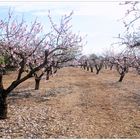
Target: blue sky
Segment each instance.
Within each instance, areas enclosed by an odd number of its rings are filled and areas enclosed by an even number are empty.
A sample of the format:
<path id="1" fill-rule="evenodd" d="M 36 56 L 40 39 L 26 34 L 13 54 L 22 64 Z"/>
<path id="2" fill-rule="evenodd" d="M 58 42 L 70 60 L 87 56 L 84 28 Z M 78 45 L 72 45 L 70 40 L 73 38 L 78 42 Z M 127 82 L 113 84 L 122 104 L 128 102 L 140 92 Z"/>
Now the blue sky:
<path id="1" fill-rule="evenodd" d="M 24 14 L 26 21 L 30 22 L 37 17 L 38 17 L 39 21 L 43 23 L 47 31 L 48 25 L 48 20 L 47 16 L 48 14 L 48 10 L 50 10 L 52 16 L 55 21 L 59 21 L 59 20 L 62 15 L 70 13 L 71 11 L 75 11 L 74 12 L 72 19 L 73 31 L 75 32 L 79 32 L 80 30 L 81 35 L 87 35 L 86 39 L 87 41 L 87 45 L 83 47 L 83 53 L 86 54 L 96 53 L 97 54 L 102 54 L 106 49 L 110 49 L 111 48 L 111 44 L 116 41 L 113 37 L 115 37 L 120 33 L 124 31 L 124 26 L 120 20 L 120 19 L 124 17 L 125 13 L 127 7 L 121 6 L 119 5 L 119 1 L 117 2 L 110 1 L 106 2 L 96 1 L 73 1 L 75 0 L 69 1 L 45 1 L 22 1 L 22 0 L 13 2 L 9 0 L 8 2 L 4 1 L 0 1 L 0 17 L 3 18 L 7 16 L 7 14 L 9 7 L 13 8 L 16 16 L 21 16 Z M 113 49 L 118 52 L 119 51 L 121 47 L 117 46 L 116 45 Z"/>

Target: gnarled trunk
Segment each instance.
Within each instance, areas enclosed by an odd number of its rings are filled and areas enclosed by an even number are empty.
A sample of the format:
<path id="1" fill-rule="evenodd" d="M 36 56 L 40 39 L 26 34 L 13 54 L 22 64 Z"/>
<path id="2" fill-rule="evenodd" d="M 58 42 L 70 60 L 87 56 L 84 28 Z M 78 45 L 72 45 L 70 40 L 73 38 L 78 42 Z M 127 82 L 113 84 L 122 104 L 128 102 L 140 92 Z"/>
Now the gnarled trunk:
<path id="1" fill-rule="evenodd" d="M 0 119 L 6 119 L 7 117 L 7 106 L 6 97 L 8 96 L 5 96 L 5 90 L 1 89 L 0 90 Z"/>
<path id="2" fill-rule="evenodd" d="M 57 67 L 54 72 L 55 75 L 57 72 Z"/>
<path id="3" fill-rule="evenodd" d="M 50 70 L 47 70 L 46 75 L 46 80 L 49 80 Z"/>
<path id="4" fill-rule="evenodd" d="M 35 90 L 39 90 L 40 82 L 41 78 L 35 78 Z"/>
<path id="5" fill-rule="evenodd" d="M 113 63 L 110 67 L 110 70 L 114 69 L 113 68 Z"/>
<path id="6" fill-rule="evenodd" d="M 96 70 L 96 74 L 99 74 L 99 71 L 101 70 Z"/>
<path id="7" fill-rule="evenodd" d="M 123 72 L 120 77 L 119 82 L 123 82 L 122 81 L 125 75 L 125 73 Z"/>
<path id="8" fill-rule="evenodd" d="M 3 75 L 4 74 L 0 73 L 0 119 L 6 119 L 7 117 L 7 105 L 6 100 L 7 96 L 6 92 L 3 87 L 3 79 L 2 81 L 3 77 Z"/>
<path id="9" fill-rule="evenodd" d="M 96 74 L 99 74 L 99 72 L 101 69 L 102 68 L 97 65 L 95 65 L 96 70 Z"/>
<path id="10" fill-rule="evenodd" d="M 90 67 L 91 72 L 93 72 L 93 67 Z"/>

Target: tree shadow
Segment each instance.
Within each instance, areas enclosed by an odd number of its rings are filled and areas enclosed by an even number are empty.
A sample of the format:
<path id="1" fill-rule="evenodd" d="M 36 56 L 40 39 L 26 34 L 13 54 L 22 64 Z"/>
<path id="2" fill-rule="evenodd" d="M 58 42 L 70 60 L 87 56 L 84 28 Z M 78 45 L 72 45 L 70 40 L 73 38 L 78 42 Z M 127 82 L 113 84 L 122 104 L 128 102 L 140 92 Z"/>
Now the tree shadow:
<path id="1" fill-rule="evenodd" d="M 34 91 L 33 87 L 32 89 L 27 89 L 15 90 L 8 95 L 10 96 L 8 97 L 17 99 L 20 98 L 27 98 L 31 97 L 33 92 L 34 92 Z"/>

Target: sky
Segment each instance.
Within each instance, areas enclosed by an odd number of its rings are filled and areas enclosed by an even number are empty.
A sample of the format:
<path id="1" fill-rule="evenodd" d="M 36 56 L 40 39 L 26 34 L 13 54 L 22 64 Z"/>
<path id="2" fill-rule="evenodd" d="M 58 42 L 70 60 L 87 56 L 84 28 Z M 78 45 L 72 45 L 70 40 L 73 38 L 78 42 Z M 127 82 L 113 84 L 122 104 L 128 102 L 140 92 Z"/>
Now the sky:
<path id="1" fill-rule="evenodd" d="M 51 12 L 52 17 L 57 23 L 63 14 L 69 14 L 72 10 L 74 13 L 72 17 L 73 32 L 78 33 L 79 31 L 82 36 L 83 36 L 87 35 L 85 39 L 87 43 L 83 48 L 83 54 L 90 54 L 94 53 L 99 55 L 103 53 L 107 50 L 111 49 L 117 52 L 121 50 L 121 48 L 122 47 L 118 46 L 113 47 L 110 45 L 116 41 L 115 37 L 117 37 L 119 33 L 123 32 L 125 29 L 121 19 L 124 17 L 127 8 L 128 7 L 119 5 L 120 1 L 85 1 L 79 0 L 73 1 L 75 0 L 68 1 L 60 0 L 62 1 L 56 0 L 39 0 L 29 1 L 15 0 L 2 1 L 0 0 L 0 18 L 5 18 L 7 15 L 9 7 L 10 8 L 14 9 L 14 14 L 18 16 L 20 16 L 24 15 L 25 20 L 30 23 L 32 21 L 37 17 L 43 24 L 46 30 L 47 30 L 49 22 L 48 19 L 47 14 L 48 16 L 48 10 L 52 11 Z"/>

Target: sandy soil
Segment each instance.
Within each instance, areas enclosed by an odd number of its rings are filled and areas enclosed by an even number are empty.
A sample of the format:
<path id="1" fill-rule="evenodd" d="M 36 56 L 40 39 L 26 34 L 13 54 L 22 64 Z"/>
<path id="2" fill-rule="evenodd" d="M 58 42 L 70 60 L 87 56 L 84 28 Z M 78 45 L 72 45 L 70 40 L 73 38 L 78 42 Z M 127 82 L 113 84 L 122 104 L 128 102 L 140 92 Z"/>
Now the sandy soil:
<path id="1" fill-rule="evenodd" d="M 140 138 L 140 76 L 133 72 L 128 73 L 122 83 L 116 82 L 119 78 L 119 75 L 114 71 L 106 70 L 102 71 L 99 75 L 85 71 L 79 68 L 64 68 L 59 70 L 57 74 L 48 81 L 42 80 L 41 85 L 39 92 L 34 90 L 34 79 L 31 79 L 25 82 L 15 89 L 8 99 L 9 106 L 8 111 L 8 120 L 1 120 L 0 131 L 0 137 L 3 138 Z M 5 80 L 5 87 L 13 77 L 13 75 L 8 75 L 9 80 Z"/>

